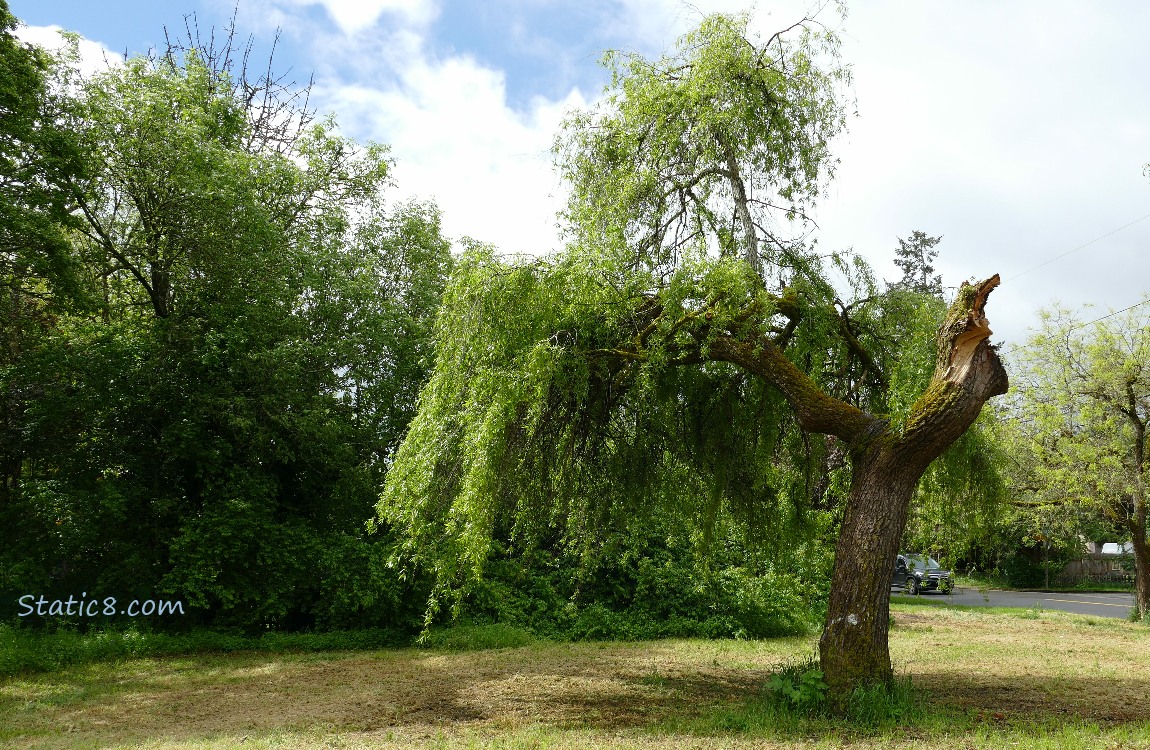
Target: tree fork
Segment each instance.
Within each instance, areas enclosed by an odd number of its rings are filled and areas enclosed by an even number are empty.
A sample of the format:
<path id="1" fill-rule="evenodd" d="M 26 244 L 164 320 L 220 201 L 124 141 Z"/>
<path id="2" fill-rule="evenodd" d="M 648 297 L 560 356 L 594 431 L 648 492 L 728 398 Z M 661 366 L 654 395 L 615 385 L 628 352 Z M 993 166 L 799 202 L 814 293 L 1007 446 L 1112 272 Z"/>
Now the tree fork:
<path id="1" fill-rule="evenodd" d="M 986 401 L 1007 391 L 1008 377 L 988 337 L 992 334 L 984 314 L 986 299 L 999 282 L 997 275 L 976 285 L 964 284 L 938 332 L 938 356 L 931 384 L 915 404 L 902 427 L 891 425 L 862 449 L 852 451 L 852 482 L 837 544 L 826 626 L 820 640 L 820 661 L 834 706 L 841 709 L 856 686 L 889 680 L 893 674 L 888 645 L 889 608 L 891 567 L 904 529 L 913 492 L 925 469 L 972 424 Z"/>
<path id="2" fill-rule="evenodd" d="M 968 429 L 989 397 L 1007 392 L 1008 377 L 989 339 L 991 332 L 984 311 L 987 298 L 1000 281 L 997 275 L 977 284 L 963 284 L 938 331 L 936 368 L 929 386 L 912 407 L 904 423 L 896 426 L 825 393 L 764 336 L 747 342 L 730 333 L 711 343 L 710 357 L 734 363 L 769 381 L 788 400 L 804 430 L 835 435 L 846 443 L 852 462 L 852 483 L 837 544 L 827 620 L 820 643 L 820 662 L 834 703 L 841 708 L 852 690 L 862 684 L 888 681 L 892 675 L 888 644 L 890 570 L 904 529 L 913 492 L 928 465 Z"/>

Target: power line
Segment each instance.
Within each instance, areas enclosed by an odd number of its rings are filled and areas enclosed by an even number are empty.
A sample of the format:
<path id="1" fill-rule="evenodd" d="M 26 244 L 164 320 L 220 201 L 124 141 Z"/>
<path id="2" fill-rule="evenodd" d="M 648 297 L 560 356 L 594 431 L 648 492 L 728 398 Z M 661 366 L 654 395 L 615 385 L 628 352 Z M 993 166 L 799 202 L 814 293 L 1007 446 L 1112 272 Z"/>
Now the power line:
<path id="1" fill-rule="evenodd" d="M 1067 332 L 1071 331 L 1091 325 L 1094 323 L 1101 321 L 1143 305 L 1150 303 L 1150 298 L 1149 298 L 1121 310 L 1116 311 L 1088 322 L 1077 325 L 1069 328 Z"/>
<path id="2" fill-rule="evenodd" d="M 1023 271 L 1008 278 L 1007 281 L 1019 278 L 1021 276 L 1043 267 L 1095 243 L 1144 220 L 1150 218 L 1150 213 L 1126 224 L 1055 257 L 1033 267 Z"/>

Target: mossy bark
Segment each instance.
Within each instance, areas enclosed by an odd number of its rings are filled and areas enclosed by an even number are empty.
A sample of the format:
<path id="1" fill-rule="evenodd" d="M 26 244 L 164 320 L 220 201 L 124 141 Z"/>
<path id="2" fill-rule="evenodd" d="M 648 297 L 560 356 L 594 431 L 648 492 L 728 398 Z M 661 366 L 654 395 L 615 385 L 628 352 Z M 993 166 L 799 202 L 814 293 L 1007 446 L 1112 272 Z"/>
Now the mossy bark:
<path id="1" fill-rule="evenodd" d="M 821 666 L 833 699 L 839 704 L 858 685 L 889 680 L 893 674 L 888 645 L 889 600 L 892 565 L 907 518 L 909 502 L 921 473 L 905 462 L 881 440 L 865 457 L 854 462 L 851 488 L 835 551 L 835 562 L 827 620 L 819 645 Z"/>
<path id="2" fill-rule="evenodd" d="M 892 566 L 907 519 L 909 504 L 916 485 L 930 463 L 970 427 L 988 398 L 1007 392 L 1008 377 L 989 339 L 991 332 L 983 312 L 987 297 L 1000 281 L 997 275 L 981 283 L 962 287 L 939 330 L 936 369 L 929 386 L 912 407 L 904 424 L 893 425 L 826 394 L 767 340 L 745 341 L 733 336 L 718 339 L 709 351 L 713 358 L 734 362 L 772 383 L 786 397 L 804 430 L 836 435 L 845 442 L 853 465 L 852 483 L 837 544 L 827 621 L 820 642 L 821 666 L 834 704 L 842 708 L 853 689 L 864 684 L 889 680 L 892 674 L 888 643 L 889 597 Z"/>

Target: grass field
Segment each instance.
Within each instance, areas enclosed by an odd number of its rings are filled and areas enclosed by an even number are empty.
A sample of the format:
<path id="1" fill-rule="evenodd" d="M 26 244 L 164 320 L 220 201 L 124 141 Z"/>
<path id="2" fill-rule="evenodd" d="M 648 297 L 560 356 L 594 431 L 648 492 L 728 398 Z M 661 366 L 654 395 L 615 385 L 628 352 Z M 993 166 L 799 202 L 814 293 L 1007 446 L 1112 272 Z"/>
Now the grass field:
<path id="1" fill-rule="evenodd" d="M 897 603 L 891 645 L 898 675 L 910 678 L 920 700 L 903 719 L 867 727 L 780 712 L 764 699 L 764 684 L 773 670 L 813 653 L 814 638 L 761 641 L 671 641 L 636 643 L 531 644 L 512 648 L 458 651 L 467 641 L 443 641 L 442 648 L 339 652 L 174 656 L 98 663 L 0 680 L 0 746 L 19 748 L 362 748 L 841 748 L 1150 748 L 1150 628 L 1128 622 L 1037 611 L 975 611 Z"/>

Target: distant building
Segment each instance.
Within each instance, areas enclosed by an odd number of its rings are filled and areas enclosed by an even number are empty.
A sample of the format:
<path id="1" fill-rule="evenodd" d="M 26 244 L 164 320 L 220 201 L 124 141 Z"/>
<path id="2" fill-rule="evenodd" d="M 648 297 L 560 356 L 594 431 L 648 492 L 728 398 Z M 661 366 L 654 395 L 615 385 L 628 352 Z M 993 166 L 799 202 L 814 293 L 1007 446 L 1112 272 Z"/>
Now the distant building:
<path id="1" fill-rule="evenodd" d="M 1086 555 L 1076 560 L 1069 561 L 1057 577 L 1057 584 L 1070 585 L 1086 582 L 1111 583 L 1132 582 L 1134 566 L 1132 542 L 1118 543 L 1108 543 L 1086 542 Z"/>

